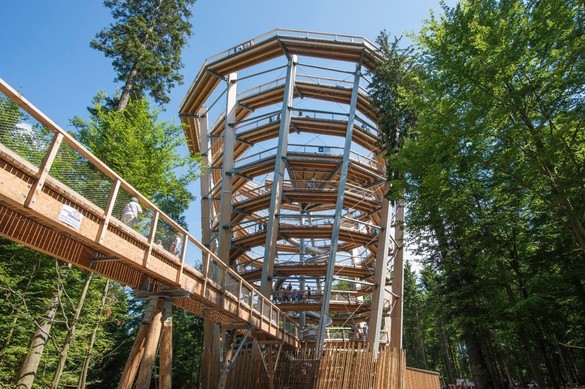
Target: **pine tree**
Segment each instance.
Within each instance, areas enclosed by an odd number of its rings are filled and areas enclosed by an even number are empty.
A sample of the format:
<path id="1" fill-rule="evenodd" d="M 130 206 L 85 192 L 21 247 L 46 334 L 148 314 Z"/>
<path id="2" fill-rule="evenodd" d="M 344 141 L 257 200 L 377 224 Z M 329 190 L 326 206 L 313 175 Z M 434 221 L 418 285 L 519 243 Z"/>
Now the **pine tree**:
<path id="1" fill-rule="evenodd" d="M 104 6 L 111 8 L 115 23 L 98 33 L 95 39 L 91 41 L 91 47 L 102 52 L 113 60 L 113 66 L 117 74 L 117 81 L 121 81 L 124 85 L 122 93 L 116 107 L 118 111 L 125 109 L 131 98 L 141 99 L 147 91 L 155 101 L 162 104 L 169 101 L 168 94 L 171 88 L 182 81 L 182 75 L 178 72 L 182 67 L 180 56 L 182 50 L 191 34 L 191 25 L 189 21 L 191 14 L 190 8 L 196 0 L 104 0 Z"/>

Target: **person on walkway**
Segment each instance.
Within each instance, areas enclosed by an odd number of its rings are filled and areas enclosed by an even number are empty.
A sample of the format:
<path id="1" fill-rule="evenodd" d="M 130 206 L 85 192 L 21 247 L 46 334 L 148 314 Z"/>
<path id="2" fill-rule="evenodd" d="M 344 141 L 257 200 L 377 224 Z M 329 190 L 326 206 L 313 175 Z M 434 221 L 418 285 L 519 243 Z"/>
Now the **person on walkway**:
<path id="1" fill-rule="evenodd" d="M 175 235 L 174 240 L 171 244 L 169 250 L 169 251 L 176 256 L 179 256 L 181 252 L 182 246 L 182 239 L 181 235 L 178 231 Z"/>
<path id="2" fill-rule="evenodd" d="M 136 197 L 132 197 L 130 202 L 124 207 L 122 215 L 122 222 L 131 227 L 133 227 L 137 223 L 139 214 L 143 212 L 141 207 Z"/>

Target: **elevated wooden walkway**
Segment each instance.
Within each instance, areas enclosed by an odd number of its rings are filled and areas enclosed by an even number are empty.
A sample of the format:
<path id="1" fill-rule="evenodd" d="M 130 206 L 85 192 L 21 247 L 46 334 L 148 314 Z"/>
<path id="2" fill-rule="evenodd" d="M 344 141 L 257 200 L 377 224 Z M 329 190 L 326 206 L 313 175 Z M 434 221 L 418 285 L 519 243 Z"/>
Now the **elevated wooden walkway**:
<path id="1" fill-rule="evenodd" d="M 52 141 L 43 156 L 40 164 L 31 163 L 27 155 L 19 155 L 4 142 L 0 143 L 0 235 L 6 238 L 129 286 L 144 294 L 171 298 L 174 305 L 216 322 L 227 325 L 240 324 L 251 325 L 254 338 L 265 340 L 278 340 L 289 346 L 299 346 L 298 326 L 277 307 L 188 233 L 74 140 L 73 138 L 0 79 L 0 91 L 52 133 Z M 97 186 L 105 190 L 107 200 L 102 204 L 97 204 L 52 176 L 60 174 L 54 160 L 65 149 L 76 154 L 94 171 L 100 172 L 103 178 Z M 120 197 L 128 199 L 135 196 L 151 217 L 144 235 L 114 217 L 114 209 L 120 206 Z M 165 238 L 171 230 L 183 237 L 182 251 L 173 253 L 164 248 L 158 238 Z M 23 131 L 17 126 L 8 129 L 6 123 L 0 123 L 3 139 L 8 141 L 9 131 Z M 196 257 L 201 258 L 197 269 L 188 263 Z M 88 180 L 80 173 L 77 179 Z M 165 235 L 160 232 L 165 227 Z"/>

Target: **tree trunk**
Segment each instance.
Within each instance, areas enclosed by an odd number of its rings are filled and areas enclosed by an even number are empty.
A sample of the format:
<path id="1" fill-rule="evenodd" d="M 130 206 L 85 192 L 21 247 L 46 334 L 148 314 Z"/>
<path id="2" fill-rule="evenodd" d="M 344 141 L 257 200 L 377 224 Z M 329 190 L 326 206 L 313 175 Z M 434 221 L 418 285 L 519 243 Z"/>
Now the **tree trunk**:
<path id="1" fill-rule="evenodd" d="M 475 332 L 475 330 L 472 324 L 465 321 L 463 321 L 461 325 L 463 338 L 468 349 L 472 373 L 477 385 L 477 389 L 482 389 L 493 388 L 493 382 L 491 382 L 491 377 L 488 371 L 487 372 L 485 357 L 481 349 L 480 343 Z"/>
<path id="2" fill-rule="evenodd" d="M 450 346 L 448 343 L 443 324 L 441 319 L 439 318 L 437 322 L 439 335 L 440 339 L 440 345 L 443 356 L 445 363 L 446 373 L 447 377 L 447 383 L 454 383 L 456 378 L 454 370 L 452 355 L 450 351 Z"/>
<path id="3" fill-rule="evenodd" d="M 50 301 L 51 301 L 44 313 L 42 320 L 35 333 L 31 341 L 28 353 L 22 365 L 18 375 L 16 386 L 17 389 L 30 389 L 32 385 L 51 329 L 59 302 L 59 288 L 53 295 Z"/>
<path id="4" fill-rule="evenodd" d="M 106 303 L 109 286 L 109 280 L 106 281 L 103 291 L 102 299 L 99 308 L 100 315 L 96 321 L 90 340 L 85 358 L 83 364 L 78 383 L 78 389 L 83 389 L 86 387 L 86 383 L 89 366 L 94 345 L 97 338 L 97 332 L 101 325 L 101 319 L 100 321 L 101 312 Z"/>
<path id="5" fill-rule="evenodd" d="M 426 355 L 425 348 L 424 343 L 425 345 L 423 334 L 421 328 L 420 320 L 418 310 L 415 312 L 416 322 L 416 329 L 419 347 L 420 347 L 422 360 L 424 369 L 428 370 L 427 358 Z"/>
<path id="6" fill-rule="evenodd" d="M 127 106 L 129 102 L 131 93 L 134 86 L 134 80 L 138 72 L 138 67 L 135 63 L 127 78 L 125 83 L 124 88 L 117 105 L 116 111 L 120 111 L 124 110 Z"/>
<path id="7" fill-rule="evenodd" d="M 92 273 L 86 273 L 85 279 L 81 294 L 69 328 L 65 338 L 63 347 L 61 351 L 57 367 L 52 381 L 50 385 L 50 389 L 57 389 L 68 355 L 68 351 L 74 336 L 75 336 L 76 326 L 80 316 L 92 278 Z"/>
<path id="8" fill-rule="evenodd" d="M 133 88 L 135 84 L 134 82 L 137 75 L 140 61 L 138 58 L 134 63 L 125 83 L 124 88 L 117 106 L 115 111 L 120 111 L 124 110 L 127 106 L 129 102 L 131 93 Z M 150 36 L 154 30 L 154 25 L 156 25 L 160 9 L 162 4 L 162 0 L 159 0 L 156 8 L 154 14 L 155 14 L 148 29 L 149 33 L 144 37 L 144 41 L 142 42 L 143 50 L 148 40 Z"/>

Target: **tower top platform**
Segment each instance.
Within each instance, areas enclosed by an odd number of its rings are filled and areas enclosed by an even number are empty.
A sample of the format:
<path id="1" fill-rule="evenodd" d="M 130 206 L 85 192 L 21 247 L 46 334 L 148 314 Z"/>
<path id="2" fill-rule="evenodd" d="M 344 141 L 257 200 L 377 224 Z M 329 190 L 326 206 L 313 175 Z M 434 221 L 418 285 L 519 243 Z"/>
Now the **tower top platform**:
<path id="1" fill-rule="evenodd" d="M 231 73 L 239 71 L 279 57 L 289 58 L 293 55 L 349 62 L 359 64 L 368 70 L 372 70 L 381 58 L 375 45 L 365 38 L 359 36 L 308 31 L 285 29 L 275 29 L 216 54 L 206 59 L 188 90 L 180 106 L 179 112 L 182 122 L 187 126 L 186 135 L 191 153 L 198 152 L 198 129 L 194 120 L 205 103 L 221 81 L 225 79 Z"/>

